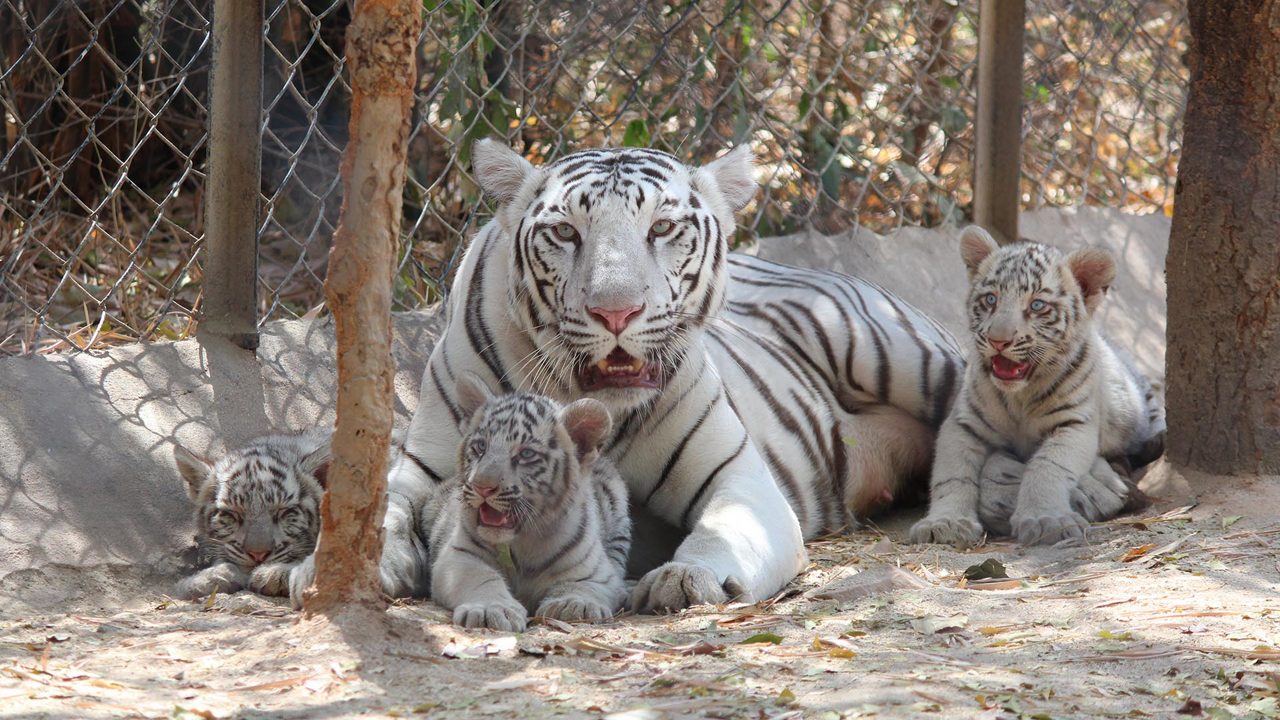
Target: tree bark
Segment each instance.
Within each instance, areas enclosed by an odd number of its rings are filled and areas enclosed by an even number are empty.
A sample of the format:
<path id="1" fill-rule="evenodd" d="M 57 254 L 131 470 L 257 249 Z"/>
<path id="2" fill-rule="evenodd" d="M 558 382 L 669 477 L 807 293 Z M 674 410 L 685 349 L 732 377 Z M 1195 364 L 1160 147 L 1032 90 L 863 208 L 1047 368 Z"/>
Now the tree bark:
<path id="1" fill-rule="evenodd" d="M 1167 265 L 1169 311 L 1167 340 L 1168 454 L 1173 462 L 1219 474 L 1280 472 L 1280 271 L 1280 0 L 1191 0 L 1189 7 L 1191 42 L 1187 58 L 1191 79 Z"/>
<path id="2" fill-rule="evenodd" d="M 420 0 L 360 0 L 347 33 L 346 57 L 351 79 L 352 95 L 349 141 L 342 158 L 343 204 L 330 256 L 325 291 L 336 325 L 338 382 L 336 427 L 333 438 L 333 458 L 322 508 L 322 528 L 316 553 L 317 582 L 304 604 L 308 613 L 332 614 L 352 605 L 383 608 L 378 569 L 382 546 L 381 523 L 386 504 L 386 468 L 393 417 L 393 380 L 391 306 L 394 251 L 401 224 L 406 152 L 416 75 L 415 55 L 422 22 Z"/>

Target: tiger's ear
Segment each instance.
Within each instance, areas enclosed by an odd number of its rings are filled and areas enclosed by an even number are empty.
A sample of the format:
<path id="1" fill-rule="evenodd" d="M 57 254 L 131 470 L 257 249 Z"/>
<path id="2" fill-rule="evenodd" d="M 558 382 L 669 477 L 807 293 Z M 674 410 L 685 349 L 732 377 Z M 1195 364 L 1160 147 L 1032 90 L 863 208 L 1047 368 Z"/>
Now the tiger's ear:
<path id="1" fill-rule="evenodd" d="M 176 444 L 174 450 L 174 458 L 180 474 L 184 481 L 186 491 L 189 498 L 192 502 L 199 502 L 199 495 L 214 464 L 204 457 L 196 454 Z"/>
<path id="2" fill-rule="evenodd" d="M 612 428 L 612 421 L 608 411 L 602 403 L 593 399 L 585 398 L 574 402 L 561 410 L 559 416 L 575 446 L 578 459 L 583 462 L 593 461 L 606 437 Z"/>
<path id="3" fill-rule="evenodd" d="M 490 400 L 493 396 L 492 390 L 479 376 L 472 372 L 463 370 L 456 381 L 455 390 L 458 405 L 463 415 L 467 418 L 472 417 L 478 409 Z"/>
<path id="4" fill-rule="evenodd" d="M 537 171 L 530 162 L 503 143 L 490 138 L 479 140 L 472 148 L 472 168 L 474 177 L 484 191 L 489 194 L 500 203 L 507 203 L 515 198 L 526 179 Z"/>
<path id="5" fill-rule="evenodd" d="M 1109 251 L 1101 248 L 1084 248 L 1071 253 L 1067 258 L 1067 263 L 1073 276 L 1080 287 L 1088 313 L 1092 314 L 1101 303 L 1115 278 L 1116 271 L 1114 258 Z"/>
<path id="6" fill-rule="evenodd" d="M 698 172 L 710 175 L 732 210 L 736 212 L 746 206 L 756 194 L 758 186 L 754 176 L 753 154 L 748 144 L 743 144 L 736 147 L 729 152 L 701 168 Z"/>
<path id="7" fill-rule="evenodd" d="M 967 269 L 969 280 L 973 280 L 983 260 L 998 249 L 998 245 L 991 235 L 984 229 L 976 225 L 970 225 L 961 230 L 960 241 L 960 255 Z"/>
<path id="8" fill-rule="evenodd" d="M 301 472 L 311 476 L 317 481 L 321 488 L 327 488 L 327 480 L 332 458 L 331 444 L 327 439 L 324 444 L 304 456 L 299 465 Z"/>

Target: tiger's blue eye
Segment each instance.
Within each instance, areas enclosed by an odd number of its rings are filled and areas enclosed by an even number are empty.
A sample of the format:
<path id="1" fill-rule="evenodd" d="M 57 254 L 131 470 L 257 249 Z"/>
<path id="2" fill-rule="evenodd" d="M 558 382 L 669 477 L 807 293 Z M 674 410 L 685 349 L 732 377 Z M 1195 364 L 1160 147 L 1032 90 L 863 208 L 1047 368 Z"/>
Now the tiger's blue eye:
<path id="1" fill-rule="evenodd" d="M 673 222 L 669 220 L 660 220 L 652 224 L 650 231 L 650 235 L 653 237 L 660 237 L 669 234 L 675 227 Z"/>
<path id="2" fill-rule="evenodd" d="M 983 296 L 982 301 L 985 306 L 990 307 L 994 307 L 997 303 L 998 297 L 993 293 L 988 293 Z"/>
<path id="3" fill-rule="evenodd" d="M 578 236 L 578 231 L 570 223 L 562 222 L 554 226 L 553 231 L 556 236 L 560 239 L 567 241 L 575 240 Z"/>
<path id="4" fill-rule="evenodd" d="M 530 448 L 522 448 L 517 454 L 517 459 L 523 462 L 530 462 L 538 457 L 538 453 Z"/>
<path id="5" fill-rule="evenodd" d="M 478 456 L 483 455 L 487 448 L 487 442 L 482 438 L 476 438 L 471 441 L 470 446 L 470 450 L 473 455 Z"/>
<path id="6" fill-rule="evenodd" d="M 1040 299 L 1036 299 L 1031 302 L 1029 307 L 1032 312 L 1038 313 L 1042 312 L 1047 309 L 1048 306 L 1047 303 Z"/>

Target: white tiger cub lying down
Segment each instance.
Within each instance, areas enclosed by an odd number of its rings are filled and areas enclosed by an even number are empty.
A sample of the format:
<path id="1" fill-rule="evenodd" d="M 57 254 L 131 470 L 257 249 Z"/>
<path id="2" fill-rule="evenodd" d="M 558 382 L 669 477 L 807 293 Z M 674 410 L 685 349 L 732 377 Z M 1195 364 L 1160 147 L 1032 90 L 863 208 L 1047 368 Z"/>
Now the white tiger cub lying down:
<path id="1" fill-rule="evenodd" d="M 174 451 L 175 460 L 195 512 L 201 570 L 179 582 L 177 593 L 190 600 L 216 592 L 229 593 L 247 589 L 266 595 L 287 596 L 290 570 L 313 551 L 319 528 L 319 508 L 329 460 L 329 431 L 322 428 L 298 435 L 273 435 L 261 437 L 212 461 L 176 445 Z"/>
<path id="2" fill-rule="evenodd" d="M 973 546 L 981 540 L 984 528 L 1014 536 L 1022 544 L 1048 544 L 1084 534 L 1089 522 L 1109 518 L 1121 511 L 1136 490 L 1113 469 L 1113 464 L 1146 464 L 1162 453 L 1165 426 L 1163 406 L 1147 379 L 1103 339 L 1091 320 L 1115 276 L 1114 260 L 1106 250 L 1086 248 L 1066 256 L 1051 247 L 1027 241 L 1000 248 L 986 231 L 972 225 L 961 232 L 960 251 L 970 277 L 968 312 L 973 339 L 962 389 L 939 433 L 931 478 L 929 514 L 910 530 L 911 541 Z"/>
<path id="3" fill-rule="evenodd" d="M 603 403 L 587 398 L 562 406 L 547 397 L 518 392 L 494 397 L 479 377 L 463 371 L 456 384 L 459 407 L 464 418 L 456 484 L 443 505 L 431 534 L 433 599 L 452 611 L 455 624 L 516 632 L 525 628 L 529 610 L 537 615 L 571 621 L 607 620 L 621 607 L 626 595 L 624 575 L 631 534 L 626 487 L 613 463 L 599 453 L 613 423 Z"/>

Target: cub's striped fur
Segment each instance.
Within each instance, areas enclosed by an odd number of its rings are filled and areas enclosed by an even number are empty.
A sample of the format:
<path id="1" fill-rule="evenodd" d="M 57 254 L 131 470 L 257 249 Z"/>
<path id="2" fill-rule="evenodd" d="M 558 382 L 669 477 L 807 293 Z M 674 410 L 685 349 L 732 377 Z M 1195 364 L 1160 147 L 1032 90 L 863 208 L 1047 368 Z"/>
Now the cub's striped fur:
<path id="1" fill-rule="evenodd" d="M 178 594 L 189 599 L 217 592 L 229 593 L 247 589 L 266 595 L 288 595 L 288 573 L 313 550 L 319 527 L 319 508 L 329 457 L 328 432 L 316 429 L 302 435 L 267 435 L 211 461 L 176 445 L 174 450 L 175 460 L 195 510 L 200 563 L 203 569 L 179 583 Z"/>
<path id="2" fill-rule="evenodd" d="M 624 573 L 631 536 L 625 485 L 611 461 L 598 454 L 612 424 L 603 404 L 587 398 L 563 407 L 548 397 L 517 392 L 495 397 L 478 377 L 467 372 L 460 377 L 455 395 L 464 418 L 458 481 L 447 498 L 431 535 L 435 558 L 433 566 L 433 599 L 454 612 L 454 621 L 462 626 L 518 631 L 526 626 L 527 612 L 567 621 L 598 621 L 610 618 L 625 599 Z"/>
<path id="3" fill-rule="evenodd" d="M 496 216 L 471 242 L 452 287 L 443 334 L 432 352 L 406 445 L 436 487 L 455 474 L 463 412 L 453 387 L 463 370 L 472 370 L 501 392 L 537 392 L 565 404 L 587 396 L 606 405 L 615 423 L 604 452 L 618 464 L 634 502 L 666 523 L 664 534 L 686 535 L 680 546 L 640 579 L 631 600 L 638 611 L 676 609 L 695 603 L 770 597 L 805 563 L 803 537 L 839 528 L 898 494 L 907 478 L 927 473 L 934 432 L 956 394 L 962 354 L 950 336 L 920 312 L 874 285 L 833 273 L 802 270 L 728 253 L 735 215 L 756 193 L 749 153 L 742 147 L 701 168 L 688 166 L 666 153 L 639 149 L 586 150 L 541 167 L 488 140 L 475 147 L 475 177 L 499 205 Z M 430 494 L 421 474 L 407 466 L 389 481 L 407 497 Z M 631 553 L 637 558 L 659 544 L 641 539 Z"/>
<path id="4" fill-rule="evenodd" d="M 973 341 L 961 394 L 940 432 L 932 477 L 930 513 L 911 530 L 912 541 L 972 545 L 980 541 L 984 525 L 994 532 L 1011 533 L 1023 544 L 1049 543 L 1083 535 L 1089 522 L 1115 516 L 1130 498 L 1134 488 L 1114 469 L 1151 461 L 1162 452 L 1165 424 L 1162 404 L 1146 378 L 1104 340 L 1091 320 L 1115 276 L 1114 260 L 1105 250 L 1083 249 L 1066 256 L 1051 247 L 1025 242 L 999 248 L 985 230 L 972 226 L 961 232 L 960 251 L 971 279 L 968 306 Z"/>

